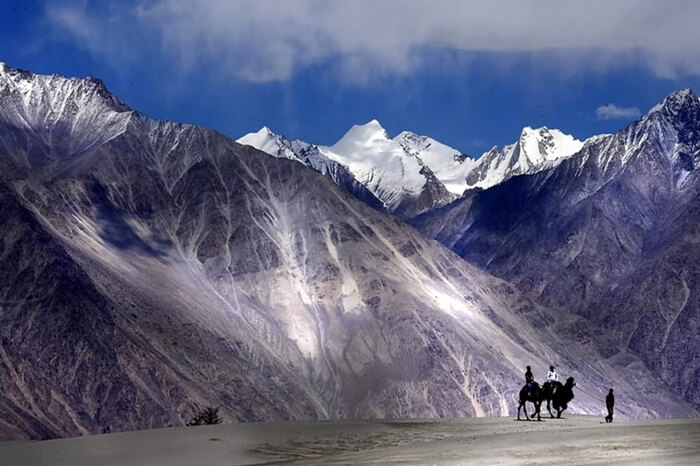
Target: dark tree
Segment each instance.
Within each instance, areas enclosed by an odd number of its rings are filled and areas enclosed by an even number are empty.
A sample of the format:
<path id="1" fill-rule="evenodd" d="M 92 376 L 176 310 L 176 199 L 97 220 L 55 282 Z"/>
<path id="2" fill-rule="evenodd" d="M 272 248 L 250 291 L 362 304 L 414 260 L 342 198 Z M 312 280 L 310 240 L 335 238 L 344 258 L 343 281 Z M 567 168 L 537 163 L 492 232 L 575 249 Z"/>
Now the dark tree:
<path id="1" fill-rule="evenodd" d="M 197 413 L 191 420 L 187 422 L 186 426 L 214 425 L 222 423 L 223 419 L 218 415 L 219 409 L 218 407 L 207 407 Z"/>

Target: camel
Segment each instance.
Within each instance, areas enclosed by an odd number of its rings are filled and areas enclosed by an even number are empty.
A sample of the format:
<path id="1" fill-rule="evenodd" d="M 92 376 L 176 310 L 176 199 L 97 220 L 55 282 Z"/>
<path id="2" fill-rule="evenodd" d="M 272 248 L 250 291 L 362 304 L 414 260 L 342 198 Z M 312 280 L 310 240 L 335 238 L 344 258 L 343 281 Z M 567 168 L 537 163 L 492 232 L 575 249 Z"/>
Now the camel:
<path id="1" fill-rule="evenodd" d="M 568 404 L 574 397 L 573 389 L 576 385 L 575 381 L 573 377 L 569 377 L 563 386 L 560 382 L 546 382 L 542 389 L 542 399 L 547 401 L 547 409 L 551 417 L 555 418 L 550 408 L 550 404 L 554 407 L 557 412 L 556 418 L 561 418 L 561 413 L 567 409 Z"/>
<path id="2" fill-rule="evenodd" d="M 540 421 L 540 409 L 541 405 L 544 400 L 544 392 L 537 382 L 532 382 L 530 389 L 526 384 L 521 390 L 519 394 L 519 398 L 518 415 L 517 420 L 520 420 L 520 412 L 522 408 L 525 414 L 526 420 L 530 421 L 525 404 L 529 401 L 535 405 L 535 411 L 532 415 L 533 419 L 536 414 L 537 416 L 537 420 Z"/>

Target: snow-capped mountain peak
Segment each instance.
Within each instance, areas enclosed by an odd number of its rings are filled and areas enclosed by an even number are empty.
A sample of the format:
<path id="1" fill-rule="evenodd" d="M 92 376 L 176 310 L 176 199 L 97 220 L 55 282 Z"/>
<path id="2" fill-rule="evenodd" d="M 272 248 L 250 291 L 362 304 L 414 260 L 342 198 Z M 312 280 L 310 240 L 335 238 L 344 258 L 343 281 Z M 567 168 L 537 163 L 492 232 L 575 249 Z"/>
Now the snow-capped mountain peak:
<path id="1" fill-rule="evenodd" d="M 276 133 L 264 125 L 260 130 L 245 135 L 237 140 L 239 144 L 252 146 L 275 157 L 294 160 L 329 178 L 352 195 L 374 208 L 381 209 L 384 205 L 368 189 L 353 176 L 345 166 L 330 158 L 320 151 L 318 146 L 297 139 L 290 141 L 284 136 Z"/>
<path id="2" fill-rule="evenodd" d="M 551 129 L 546 127 L 534 128 L 526 126 L 515 144 L 505 146 L 501 152 L 496 146 L 479 158 L 476 166 L 467 179 L 468 187 L 485 189 L 500 183 L 514 176 L 534 173 L 554 166 L 579 151 L 583 146 L 583 142 L 556 129 Z"/>
<path id="3" fill-rule="evenodd" d="M 690 89 L 684 89 L 668 95 L 660 102 L 650 109 L 640 121 L 632 125 L 635 129 L 633 133 L 638 145 L 651 136 L 655 139 L 674 168 L 673 178 L 676 188 L 681 188 L 686 185 L 690 175 L 700 166 L 700 146 L 697 140 L 697 136 L 700 132 L 700 98 Z M 630 156 L 635 151 L 627 151 L 625 155 Z"/>
<path id="4" fill-rule="evenodd" d="M 686 88 L 670 94 L 663 99 L 662 104 L 669 112 L 676 113 L 685 106 L 689 104 L 693 105 L 697 105 L 699 99 L 692 89 Z"/>
<path id="5" fill-rule="evenodd" d="M 424 136 L 408 131 L 403 131 L 392 139 L 399 144 L 408 154 L 421 157 L 427 163 L 427 153 L 456 161 L 462 161 L 466 156 L 459 151 L 436 140 L 428 136 Z M 443 159 L 438 162 L 444 162 Z"/>
<path id="6" fill-rule="evenodd" d="M 361 125 L 353 125 L 346 133 L 332 148 L 337 152 L 344 154 L 349 154 L 355 152 L 360 147 L 372 147 L 378 144 L 386 146 L 390 140 L 387 132 L 375 118 L 366 123 Z"/>
<path id="7" fill-rule="evenodd" d="M 522 132 L 519 142 L 521 151 L 523 151 L 526 158 L 523 162 L 529 163 L 530 167 L 549 161 L 552 161 L 567 157 L 580 150 L 583 143 L 572 136 L 563 133 L 556 129 L 550 129 L 545 126 L 535 129 L 529 127 L 525 127 Z"/>
<path id="8" fill-rule="evenodd" d="M 690 89 L 684 89 L 670 94 L 650 109 L 637 124 L 637 134 L 643 135 L 645 131 L 650 130 L 659 135 L 667 143 L 674 144 L 674 138 L 683 144 L 688 139 L 692 139 L 700 116 L 700 98 Z M 670 138 L 671 134 L 675 132 L 675 136 Z"/>
<path id="9" fill-rule="evenodd" d="M 91 106 L 106 106 L 108 111 L 119 112 L 132 112 L 131 108 L 108 90 L 101 79 L 90 76 L 83 78 L 67 78 L 57 75 L 43 75 L 35 74 L 30 71 L 14 68 L 0 61 L 0 89 L 8 87 L 19 92 L 27 102 L 32 99 L 46 101 L 45 94 L 47 90 L 57 94 L 56 99 L 72 99 Z M 45 108 L 35 108 L 36 111 L 41 111 Z M 56 107 L 56 101 L 52 107 Z M 34 106 L 39 103 L 35 101 Z"/>
<path id="10" fill-rule="evenodd" d="M 88 153 L 125 132 L 134 113 L 132 109 L 108 91 L 101 80 L 90 77 L 84 79 L 72 78 L 68 79 L 57 75 L 40 75 L 14 68 L 2 63 L 0 67 L 0 95 L 4 100 L 0 115 L 0 122 L 14 128 L 31 131 L 42 136 L 45 145 L 33 151 L 31 157 L 24 160 L 17 160 L 16 166 L 47 167 L 54 166 L 63 170 L 62 158 L 71 157 L 78 164 L 77 157 Z"/>
<path id="11" fill-rule="evenodd" d="M 399 144 L 389 138 L 386 131 L 377 120 L 372 120 L 363 125 L 355 125 L 333 146 L 319 146 L 320 151 L 328 157 L 347 167 L 353 175 L 381 200 L 389 210 L 393 211 L 408 197 L 416 197 L 420 195 L 427 180 L 423 172 L 423 165 L 417 157 L 408 155 Z"/>
<path id="12" fill-rule="evenodd" d="M 252 146 L 269 154 L 279 158 L 285 158 L 294 160 L 298 160 L 297 154 L 293 151 L 291 142 L 281 135 L 275 133 L 266 126 L 263 126 L 259 131 L 249 133 L 237 140 L 238 143 Z"/>
<path id="13" fill-rule="evenodd" d="M 419 195 L 426 181 L 426 168 L 448 192 L 458 195 L 471 188 L 487 188 L 500 183 L 513 176 L 536 172 L 556 165 L 582 148 L 584 143 L 556 129 L 524 127 L 517 143 L 503 147 L 502 152 L 495 147 L 477 160 L 472 159 L 456 150 L 432 138 L 405 131 L 390 140 L 386 131 L 376 119 L 365 124 L 354 126 L 332 147 L 320 147 L 321 151 L 329 157 L 347 166 L 361 182 L 372 184 L 370 188 L 392 210 L 403 195 Z"/>
<path id="14" fill-rule="evenodd" d="M 465 185 L 465 173 L 473 166 L 473 161 L 456 150 L 431 138 L 406 131 L 391 139 L 387 131 L 375 118 L 364 124 L 352 126 L 333 146 L 317 146 L 299 140 L 291 141 L 265 127 L 254 133 L 249 133 L 236 142 L 253 146 L 276 157 L 295 159 L 323 174 L 344 171 L 358 183 L 364 186 L 386 209 L 404 216 L 413 216 L 427 209 L 447 203 L 463 192 Z M 344 184 L 348 180 L 343 175 Z"/>
<path id="15" fill-rule="evenodd" d="M 421 136 L 409 131 L 403 131 L 392 140 L 399 144 L 407 154 L 418 157 L 422 163 L 430 169 L 450 193 L 461 195 L 467 187 L 466 178 L 476 164 L 475 160 L 455 149 L 427 136 Z"/>
<path id="16" fill-rule="evenodd" d="M 661 101 L 655 105 L 645 114 L 644 119 L 656 114 L 662 114 L 671 117 L 675 117 L 683 108 L 696 106 L 700 103 L 700 99 L 691 88 L 687 88 L 672 93 L 668 95 Z"/>
<path id="17" fill-rule="evenodd" d="M 353 125 L 351 129 L 360 130 L 371 132 L 378 134 L 381 133 L 384 135 L 388 134 L 385 128 L 381 124 L 378 120 L 373 118 L 364 124 Z"/>
<path id="18" fill-rule="evenodd" d="M 451 201 L 469 189 L 487 189 L 517 175 L 530 174 L 558 165 L 562 161 L 582 149 L 584 143 L 561 131 L 544 126 L 537 128 L 527 126 L 523 128 L 517 141 L 500 149 L 496 146 L 476 160 L 428 136 L 404 130 L 392 139 L 378 120 L 373 119 L 364 124 L 352 126 L 333 146 L 316 146 L 300 141 L 290 141 L 264 127 L 239 139 L 239 143 L 252 145 L 275 156 L 299 160 L 325 174 L 325 159 L 344 167 L 350 175 L 381 200 L 386 209 L 405 217 L 409 217 Z M 309 164 L 309 154 L 316 160 Z"/>
<path id="19" fill-rule="evenodd" d="M 246 145 L 256 146 L 257 145 L 252 143 L 259 143 L 269 141 L 267 140 L 272 139 L 277 135 L 271 131 L 269 127 L 263 126 L 257 131 L 248 133 L 236 141 L 240 143 Z"/>

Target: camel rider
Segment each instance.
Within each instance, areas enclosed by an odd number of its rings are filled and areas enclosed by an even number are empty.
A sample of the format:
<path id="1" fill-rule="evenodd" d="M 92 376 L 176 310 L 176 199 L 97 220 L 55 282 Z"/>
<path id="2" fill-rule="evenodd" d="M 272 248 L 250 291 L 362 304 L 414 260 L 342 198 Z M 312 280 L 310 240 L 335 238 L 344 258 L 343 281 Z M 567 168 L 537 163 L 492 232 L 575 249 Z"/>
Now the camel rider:
<path id="1" fill-rule="evenodd" d="M 546 382 L 550 384 L 552 388 L 552 394 L 556 391 L 558 384 L 555 382 L 559 382 L 558 375 L 554 366 L 550 365 L 549 369 L 546 376 Z"/>
<path id="2" fill-rule="evenodd" d="M 526 384 L 529 389 L 534 381 L 534 377 L 533 374 L 531 370 L 531 366 L 527 366 L 526 368 L 525 377 Z"/>

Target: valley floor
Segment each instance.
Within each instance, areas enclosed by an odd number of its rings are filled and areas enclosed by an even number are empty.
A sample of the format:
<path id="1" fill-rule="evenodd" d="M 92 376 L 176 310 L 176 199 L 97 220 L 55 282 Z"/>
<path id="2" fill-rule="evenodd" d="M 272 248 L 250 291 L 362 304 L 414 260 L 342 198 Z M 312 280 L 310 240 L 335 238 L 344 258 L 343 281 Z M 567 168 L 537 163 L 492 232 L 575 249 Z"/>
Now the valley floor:
<path id="1" fill-rule="evenodd" d="M 163 429 L 34 442 L 0 442 L 0 462 L 3 466 L 122 465 L 188 465 L 319 464 L 590 464 L 606 463 L 625 464 L 700 464 L 700 419 L 645 421 L 617 421 L 613 424 L 604 424 L 601 417 L 569 415 L 564 420 L 545 419 L 541 422 L 517 422 L 510 418 L 448 420 L 444 421 L 306 422 L 242 424 Z"/>

